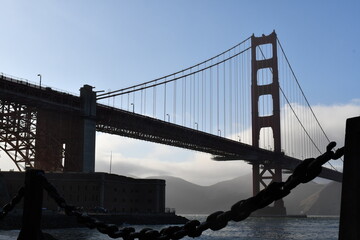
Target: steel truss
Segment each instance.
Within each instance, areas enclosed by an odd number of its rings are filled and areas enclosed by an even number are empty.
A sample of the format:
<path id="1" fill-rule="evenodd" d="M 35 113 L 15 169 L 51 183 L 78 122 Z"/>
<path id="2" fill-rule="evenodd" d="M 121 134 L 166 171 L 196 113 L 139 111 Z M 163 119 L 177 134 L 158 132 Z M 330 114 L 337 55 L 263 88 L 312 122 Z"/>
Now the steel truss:
<path id="1" fill-rule="evenodd" d="M 0 147 L 10 158 L 16 165 L 20 172 L 21 171 L 28 167 L 34 167 L 35 155 L 36 127 L 36 113 L 35 109 L 22 104 L 20 104 L 8 101 L 0 100 Z"/>
<path id="2" fill-rule="evenodd" d="M 19 171 L 23 171 L 27 168 L 32 168 L 36 167 L 36 144 L 36 139 L 49 134 L 37 130 L 37 108 L 26 106 L 26 105 L 4 100 L 0 100 L 0 149 L 6 153 L 15 164 Z M 49 171 L 63 171 L 63 164 L 57 164 L 57 166 L 50 169 L 43 169 Z M 49 147 L 58 142 L 59 141 L 52 136 L 47 136 L 50 137 Z M 65 149 L 61 148 L 61 158 L 63 159 L 65 155 Z"/>

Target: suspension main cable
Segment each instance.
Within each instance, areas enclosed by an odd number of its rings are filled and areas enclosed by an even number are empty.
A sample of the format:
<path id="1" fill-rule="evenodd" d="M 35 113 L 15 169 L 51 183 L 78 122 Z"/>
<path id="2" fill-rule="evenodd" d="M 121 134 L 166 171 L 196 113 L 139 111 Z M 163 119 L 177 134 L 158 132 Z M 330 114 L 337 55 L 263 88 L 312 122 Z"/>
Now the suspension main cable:
<path id="1" fill-rule="evenodd" d="M 330 141 L 330 140 L 322 127 L 313 110 L 304 93 L 294 72 L 292 67 L 287 57 L 281 44 L 279 39 L 277 37 L 277 43 L 278 41 L 281 50 L 284 55 L 286 62 L 287 62 L 290 69 L 299 88 L 305 100 L 313 115 L 321 130 L 325 136 L 329 143 Z"/>
<path id="2" fill-rule="evenodd" d="M 166 78 L 167 77 L 164 77 L 148 82 L 147 82 L 129 87 L 119 90 L 115 91 L 121 93 L 114 93 L 114 91 L 111 93 L 104 94 L 98 95 L 97 100 L 105 99 L 111 97 L 113 97 L 130 93 L 153 87 L 171 82 L 175 81 L 184 77 L 185 77 L 198 73 L 202 71 L 219 65 L 243 53 L 252 48 L 250 47 L 249 47 L 244 50 L 234 55 L 216 63 L 195 71 L 187 74 L 181 77 L 176 77 L 172 79 L 163 81 L 164 82 L 156 83 L 157 80 L 158 80 Z M 146 86 L 145 84 L 152 83 L 152 82 L 156 82 L 154 84 Z M 145 87 L 137 88 L 135 87 L 143 86 L 145 85 Z M 170 74 L 172 75 L 168 75 L 168 76 L 172 76 L 175 74 Z"/>
<path id="3" fill-rule="evenodd" d="M 289 100 L 286 96 L 279 84 L 279 88 L 281 92 L 296 118 L 310 140 L 318 151 L 320 153 L 322 153 L 310 135 L 301 121 L 299 117 L 296 113 Z M 293 75 L 299 88 L 307 103 L 307 105 L 308 105 L 320 128 L 329 142 L 331 142 L 330 141 L 320 124 L 307 100 L 301 87 L 299 84 L 299 83 L 290 64 L 278 39 L 277 39 L 281 49 Z M 263 57 L 264 59 L 265 57 L 265 56 L 261 48 L 262 47 L 257 48 L 259 49 Z M 337 170 L 329 161 L 328 163 L 336 172 Z M 273 71 L 270 67 L 270 69 L 273 74 Z"/>
<path id="4" fill-rule="evenodd" d="M 152 80 L 139 84 L 129 87 L 117 90 L 111 91 L 106 93 L 100 94 L 97 96 L 102 96 L 111 95 L 118 92 L 127 90 L 132 88 L 136 88 L 145 84 L 154 83 L 152 82 L 158 81 L 171 76 L 187 71 L 193 68 L 197 67 L 206 63 L 232 50 L 244 43 L 250 39 L 251 39 L 251 36 L 246 39 L 227 50 L 215 56 L 204 61 L 189 67 L 174 73 L 158 78 Z"/>
<path id="5" fill-rule="evenodd" d="M 313 110 L 301 86 L 297 78 L 289 61 L 285 52 L 279 39 L 277 37 L 277 43 L 278 41 L 281 50 L 289 67 L 292 74 L 306 102 L 316 122 L 320 128 L 320 129 L 324 135 L 328 142 L 331 142 L 329 138 L 323 128 Z M 331 166 L 336 170 L 332 165 L 330 162 L 328 162 L 330 166 Z M 344 159 L 340 158 L 341 161 L 344 161 L 342 160 Z"/>

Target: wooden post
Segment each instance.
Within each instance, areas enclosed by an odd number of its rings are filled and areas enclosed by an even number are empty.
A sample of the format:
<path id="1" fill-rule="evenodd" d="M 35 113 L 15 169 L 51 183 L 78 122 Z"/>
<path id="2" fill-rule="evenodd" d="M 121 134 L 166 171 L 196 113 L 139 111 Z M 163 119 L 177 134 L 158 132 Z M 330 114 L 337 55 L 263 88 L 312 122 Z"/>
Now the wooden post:
<path id="1" fill-rule="evenodd" d="M 39 175 L 44 173 L 42 170 L 30 169 L 26 171 L 25 180 L 25 188 L 24 203 L 22 223 L 22 227 L 17 240 L 43 240 L 44 238 L 41 229 L 42 204 L 43 198 L 43 189 L 41 181 Z"/>
<path id="2" fill-rule="evenodd" d="M 359 210 L 360 198 L 359 194 L 360 192 L 360 123 L 360 117 L 356 117 L 347 120 L 346 126 L 345 145 L 345 150 L 343 172 L 341 203 L 340 223 L 339 230 L 339 240 L 356 240 L 360 239 L 360 214 Z"/>

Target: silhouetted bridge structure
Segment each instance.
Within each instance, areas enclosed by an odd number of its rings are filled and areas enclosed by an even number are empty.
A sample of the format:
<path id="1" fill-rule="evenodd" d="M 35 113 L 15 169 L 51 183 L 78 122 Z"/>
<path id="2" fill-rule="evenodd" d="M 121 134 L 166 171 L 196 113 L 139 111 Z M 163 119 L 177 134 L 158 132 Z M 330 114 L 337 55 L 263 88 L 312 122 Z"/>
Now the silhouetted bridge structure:
<path id="1" fill-rule="evenodd" d="M 95 141 L 96 131 L 139 139 L 212 154 L 218 161 L 243 160 L 253 165 L 253 182 L 255 194 L 272 181 L 281 181 L 283 170 L 293 171 L 303 158 L 319 155 L 329 141 L 305 96 L 282 48 L 278 50 L 278 40 L 274 32 L 268 36 L 256 37 L 252 36 L 234 47 L 212 58 L 176 73 L 131 87 L 105 93 L 95 92 L 91 86 L 85 84 L 80 90 L 80 97 L 4 75 L 0 76 L 0 113 L 1 119 L 0 146 L 15 163 L 20 171 L 28 167 L 33 167 L 47 171 L 74 171 L 89 172 L 94 171 L 95 161 Z M 323 168 L 320 177 L 337 181 L 342 181 L 342 173 L 333 168 Z M 275 204 L 277 209 L 283 209 L 283 202 L 278 200 Z M 119 106 L 115 106 L 115 99 L 119 99 Z M 108 99 L 108 104 L 100 103 Z M 113 106 L 109 103 L 112 98 Z"/>

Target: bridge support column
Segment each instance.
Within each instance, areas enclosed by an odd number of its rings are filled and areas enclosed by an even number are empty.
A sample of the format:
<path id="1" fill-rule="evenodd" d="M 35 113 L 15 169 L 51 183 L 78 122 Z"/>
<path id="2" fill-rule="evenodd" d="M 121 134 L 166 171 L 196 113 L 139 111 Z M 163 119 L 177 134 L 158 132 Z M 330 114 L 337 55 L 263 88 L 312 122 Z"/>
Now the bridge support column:
<path id="1" fill-rule="evenodd" d="M 83 118 L 83 134 L 82 138 L 83 142 L 83 150 L 82 157 L 83 155 L 82 170 L 84 172 L 95 172 L 95 151 L 96 129 L 96 94 L 97 93 L 93 92 L 93 87 L 88 85 L 84 85 L 80 90 L 80 94 L 82 110 Z"/>
<path id="2" fill-rule="evenodd" d="M 86 85 L 80 89 L 81 108 L 81 112 L 66 113 L 43 109 L 39 109 L 37 113 L 35 154 L 35 168 L 47 171 L 95 172 L 95 147 L 96 125 L 96 93 L 92 91 L 92 86 Z"/>
<path id="3" fill-rule="evenodd" d="M 280 117 L 280 108 L 279 87 L 278 70 L 277 47 L 277 37 L 275 32 L 267 36 L 257 37 L 253 35 L 251 39 L 252 49 L 252 81 L 251 85 L 252 105 L 252 145 L 255 147 L 260 147 L 260 133 L 262 128 L 271 128 L 273 135 L 273 148 L 274 152 L 281 153 Z M 253 164 L 253 194 L 255 195 L 260 191 L 262 186 L 264 188 L 273 181 L 282 181 L 282 169 L 269 161 L 269 163 L 265 162 Z M 274 207 L 268 207 L 258 211 L 258 214 L 275 215 L 286 215 L 286 210 L 282 199 L 275 202 Z M 267 115 L 259 112 L 259 98 L 266 95 L 272 96 L 272 104 L 272 115 Z M 271 81 L 264 83 L 262 81 L 258 81 L 258 74 L 259 70 L 266 70 L 272 73 Z M 264 45 L 271 45 L 272 56 L 265 56 L 263 52 Z"/>
<path id="4" fill-rule="evenodd" d="M 81 130 L 81 120 L 78 114 L 74 115 L 68 113 L 58 112 L 52 110 L 42 109 L 38 109 L 37 113 L 36 132 L 35 155 L 34 167 L 46 171 L 81 171 L 81 167 L 77 160 L 82 157 L 79 151 L 81 148 L 81 142 L 78 136 L 81 135 L 80 128 Z"/>

